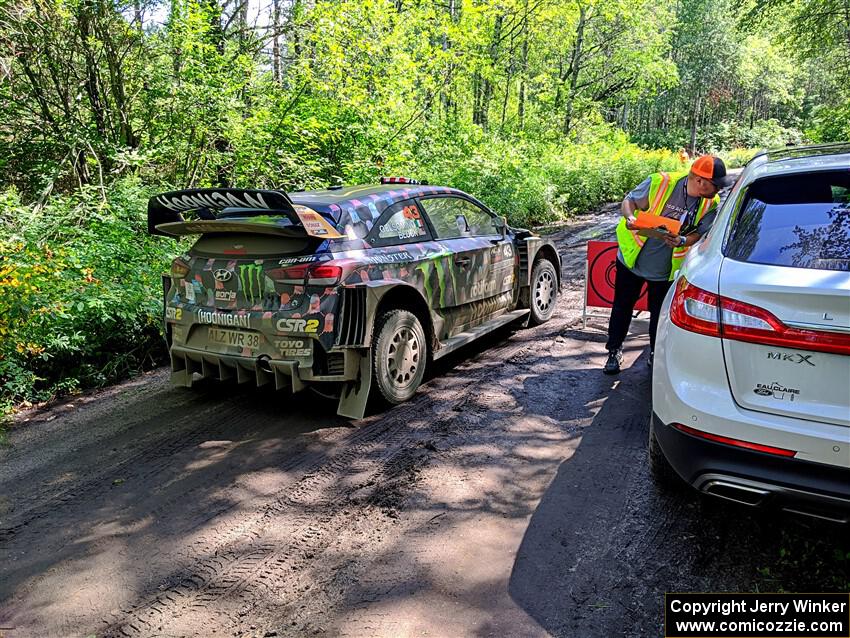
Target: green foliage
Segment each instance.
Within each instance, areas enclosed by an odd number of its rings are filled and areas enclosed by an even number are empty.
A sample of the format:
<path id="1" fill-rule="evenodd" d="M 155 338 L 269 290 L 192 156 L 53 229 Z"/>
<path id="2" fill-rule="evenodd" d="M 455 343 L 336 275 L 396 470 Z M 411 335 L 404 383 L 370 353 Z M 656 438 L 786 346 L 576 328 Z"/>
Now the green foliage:
<path id="1" fill-rule="evenodd" d="M 85 190 L 72 197 L 55 198 L 43 210 L 22 205 L 14 190 L 3 193 L 0 208 L 0 350 L 0 408 L 21 401 L 36 402 L 82 387 L 94 387 L 115 381 L 144 366 L 160 355 L 159 330 L 161 307 L 158 298 L 159 278 L 175 245 L 146 236 L 144 210 L 148 191 L 131 179 L 115 183 L 105 202 L 95 190 Z"/>
<path id="2" fill-rule="evenodd" d="M 328 0 L 257 3 L 222 0 L 21 0 L 0 4 L 0 294 L 0 402 L 39 401 L 60 392 L 109 382 L 150 361 L 158 349 L 159 273 L 174 245 L 145 236 L 145 199 L 154 190 L 221 185 L 291 189 L 374 182 L 380 174 L 407 174 L 468 190 L 519 226 L 547 223 L 620 197 L 650 172 L 680 167 L 672 152 L 683 146 L 721 153 L 731 166 L 745 162 L 754 149 L 810 140 L 829 141 L 850 137 L 847 85 L 850 49 L 842 33 L 850 32 L 847 13 L 835 10 L 845 0 L 683 0 L 571 0 L 555 3 L 513 0 L 491 3 L 468 0 Z"/>
<path id="3" fill-rule="evenodd" d="M 758 151 L 758 149 L 750 148 L 732 148 L 718 153 L 728 168 L 736 168 L 744 166 Z"/>

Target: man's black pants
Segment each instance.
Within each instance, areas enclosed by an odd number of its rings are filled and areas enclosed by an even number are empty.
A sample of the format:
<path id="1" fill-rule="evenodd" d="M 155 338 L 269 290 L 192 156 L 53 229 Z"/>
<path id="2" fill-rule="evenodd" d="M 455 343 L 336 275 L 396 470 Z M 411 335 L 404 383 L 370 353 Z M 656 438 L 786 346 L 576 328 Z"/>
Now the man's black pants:
<path id="1" fill-rule="evenodd" d="M 607 349 L 613 351 L 621 348 L 628 331 L 635 305 L 640 295 L 643 284 L 647 283 L 648 293 L 648 304 L 650 315 L 650 348 L 654 351 L 658 319 L 663 300 L 672 283 L 668 281 L 649 281 L 636 275 L 617 259 L 615 285 L 614 301 L 609 323 Z"/>

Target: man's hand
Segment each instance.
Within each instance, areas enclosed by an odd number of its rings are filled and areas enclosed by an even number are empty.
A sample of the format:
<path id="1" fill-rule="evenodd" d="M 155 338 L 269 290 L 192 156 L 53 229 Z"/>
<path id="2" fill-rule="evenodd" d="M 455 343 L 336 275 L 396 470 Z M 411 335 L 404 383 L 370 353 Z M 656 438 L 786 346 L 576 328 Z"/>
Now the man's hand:
<path id="1" fill-rule="evenodd" d="M 630 215 L 626 217 L 626 228 L 630 230 L 635 230 L 637 229 L 635 225 L 636 221 L 636 217 L 634 215 Z"/>
<path id="2" fill-rule="evenodd" d="M 687 241 L 685 237 L 678 235 L 669 234 L 664 237 L 664 241 L 666 245 L 672 248 L 678 248 L 684 246 L 683 240 Z"/>

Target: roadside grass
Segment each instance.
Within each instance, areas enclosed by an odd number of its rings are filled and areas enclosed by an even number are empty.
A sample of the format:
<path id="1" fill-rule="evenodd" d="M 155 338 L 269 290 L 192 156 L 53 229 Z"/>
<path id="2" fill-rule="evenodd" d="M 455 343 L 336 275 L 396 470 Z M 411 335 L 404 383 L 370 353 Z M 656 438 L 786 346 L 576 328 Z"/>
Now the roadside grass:
<path id="1" fill-rule="evenodd" d="M 758 568 L 759 582 L 764 584 L 763 591 L 797 593 L 802 578 L 807 582 L 819 583 L 822 592 L 850 592 L 850 543 L 834 542 L 839 539 L 842 532 L 839 525 L 834 536 L 814 532 L 811 538 L 801 538 L 799 530 L 790 531 L 786 529 L 782 529 L 780 545 L 774 554 L 773 564 Z M 819 531 L 828 534 L 833 526 L 826 527 L 816 526 Z"/>

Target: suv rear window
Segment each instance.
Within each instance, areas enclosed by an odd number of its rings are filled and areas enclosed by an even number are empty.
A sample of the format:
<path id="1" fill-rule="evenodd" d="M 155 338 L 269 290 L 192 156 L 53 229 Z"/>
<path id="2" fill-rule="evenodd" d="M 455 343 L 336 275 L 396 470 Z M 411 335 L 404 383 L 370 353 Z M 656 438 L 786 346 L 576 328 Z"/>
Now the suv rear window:
<path id="1" fill-rule="evenodd" d="M 765 178 L 755 182 L 750 186 L 734 223 L 725 251 L 726 256 L 735 260 L 753 263 L 825 270 L 850 271 L 850 171 L 832 171 Z"/>

